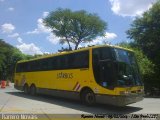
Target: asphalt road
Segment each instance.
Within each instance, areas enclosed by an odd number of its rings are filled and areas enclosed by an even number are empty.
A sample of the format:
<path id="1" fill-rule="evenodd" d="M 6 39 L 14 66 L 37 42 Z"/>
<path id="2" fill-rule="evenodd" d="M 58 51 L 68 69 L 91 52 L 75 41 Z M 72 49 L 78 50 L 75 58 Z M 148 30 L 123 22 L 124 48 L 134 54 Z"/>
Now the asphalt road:
<path id="1" fill-rule="evenodd" d="M 114 113 L 123 114 L 148 114 L 146 113 L 160 114 L 160 98 L 144 98 L 144 100 L 143 101 L 128 105 L 129 106 L 121 107 L 122 108 L 106 105 L 102 105 L 98 104 L 92 107 L 88 107 L 84 105 L 83 105 L 78 101 L 76 101 L 65 99 L 49 96 L 43 95 L 33 96 L 25 95 L 24 93 L 13 88 L 13 85 L 3 89 L 0 88 L 0 113 L 23 113 L 42 114 L 90 114 L 116 114 Z"/>

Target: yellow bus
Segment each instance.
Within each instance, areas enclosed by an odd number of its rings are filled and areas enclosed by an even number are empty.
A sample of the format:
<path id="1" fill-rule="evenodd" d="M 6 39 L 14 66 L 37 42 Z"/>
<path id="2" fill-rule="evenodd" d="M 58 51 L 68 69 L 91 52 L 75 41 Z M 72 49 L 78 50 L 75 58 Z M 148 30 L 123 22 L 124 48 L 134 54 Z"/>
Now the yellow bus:
<path id="1" fill-rule="evenodd" d="M 94 103 L 98 103 L 109 104 L 119 106 L 123 106 L 143 100 L 144 87 L 140 77 L 139 71 L 135 56 L 133 51 L 116 46 L 106 45 L 101 46 L 94 46 L 68 52 L 59 53 L 52 55 L 47 56 L 25 61 L 19 61 L 16 66 L 15 75 L 14 82 L 15 80 L 15 88 L 24 91 L 24 93 L 34 95 L 38 93 L 51 95 L 69 98 L 81 100 L 84 103 L 88 105 L 93 105 Z"/>

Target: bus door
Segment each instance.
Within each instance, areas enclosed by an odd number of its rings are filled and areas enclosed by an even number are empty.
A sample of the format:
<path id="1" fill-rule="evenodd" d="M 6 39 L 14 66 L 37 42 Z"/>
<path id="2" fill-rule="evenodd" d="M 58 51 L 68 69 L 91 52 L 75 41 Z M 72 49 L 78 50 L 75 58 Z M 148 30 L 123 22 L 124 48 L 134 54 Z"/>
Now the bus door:
<path id="1" fill-rule="evenodd" d="M 113 75 L 113 71 L 112 67 L 113 69 L 111 61 L 98 61 L 101 62 L 99 64 L 100 68 L 99 66 L 99 71 L 100 77 L 101 85 L 105 87 L 111 87 L 112 83 Z"/>
<path id="2" fill-rule="evenodd" d="M 110 50 L 110 48 L 95 48 L 97 49 L 93 49 L 93 71 L 96 82 L 100 85 L 104 87 L 109 89 L 113 89 L 114 87 L 114 72 L 113 67 L 112 56 Z"/>

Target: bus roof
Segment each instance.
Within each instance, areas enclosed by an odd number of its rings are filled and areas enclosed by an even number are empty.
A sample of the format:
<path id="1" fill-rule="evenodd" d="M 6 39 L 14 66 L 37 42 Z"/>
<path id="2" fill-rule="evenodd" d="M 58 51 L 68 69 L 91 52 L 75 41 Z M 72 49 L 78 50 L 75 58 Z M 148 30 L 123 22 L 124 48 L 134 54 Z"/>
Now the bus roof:
<path id="1" fill-rule="evenodd" d="M 113 45 L 109 45 L 105 44 L 107 45 L 99 45 L 93 46 L 82 48 L 76 50 L 70 51 L 66 51 L 53 54 L 44 55 L 37 58 L 35 58 L 28 60 L 21 60 L 16 63 L 21 63 L 26 62 L 33 61 L 41 59 L 49 58 L 54 56 L 65 55 L 66 54 L 78 52 L 91 49 L 93 48 L 108 47 L 117 48 L 129 51 L 133 52 L 133 50 L 125 48 L 118 46 Z"/>

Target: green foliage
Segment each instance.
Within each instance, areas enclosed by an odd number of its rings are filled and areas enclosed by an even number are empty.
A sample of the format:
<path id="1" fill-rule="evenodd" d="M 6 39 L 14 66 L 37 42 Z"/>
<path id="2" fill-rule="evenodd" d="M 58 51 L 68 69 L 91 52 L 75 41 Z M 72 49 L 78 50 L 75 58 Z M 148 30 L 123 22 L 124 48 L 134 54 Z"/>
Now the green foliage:
<path id="1" fill-rule="evenodd" d="M 142 17 L 137 17 L 133 22 L 131 25 L 131 27 L 127 32 L 127 34 L 129 38 L 134 40 L 134 44 L 140 49 L 142 50 L 144 54 L 148 57 L 150 61 L 155 64 L 154 70 L 155 74 L 153 75 L 151 79 L 153 84 L 155 85 L 152 85 L 160 88 L 160 45 L 159 47 L 160 43 L 160 0 L 158 0 L 157 3 L 154 4 L 152 8 L 145 12 Z"/>
<path id="2" fill-rule="evenodd" d="M 15 48 L 12 46 L 6 43 L 1 39 L 0 40 L 0 79 L 8 79 L 12 80 L 13 75 L 16 62 L 22 59 L 24 59 L 24 55 L 16 48 Z"/>
<path id="3" fill-rule="evenodd" d="M 5 42 L 1 39 L 0 40 L 0 80 L 2 79 L 13 80 L 14 73 L 15 69 L 15 64 L 16 66 L 17 61 L 23 60 L 27 60 L 35 58 L 42 56 L 43 55 L 33 55 L 35 56 L 30 55 L 26 55 L 24 54 L 18 49 Z"/>
<path id="4" fill-rule="evenodd" d="M 90 14 L 83 10 L 74 12 L 68 9 L 59 9 L 56 11 L 50 12 L 50 13 L 44 20 L 45 25 L 50 28 L 51 28 L 53 33 L 57 36 L 61 38 L 60 41 L 61 44 L 67 43 L 69 47 L 70 50 L 71 48 L 71 44 L 72 42 L 75 46 L 75 49 L 77 49 L 79 44 L 83 42 L 89 42 L 91 41 L 98 36 L 102 36 L 104 33 L 107 26 L 107 24 L 103 21 L 95 14 Z"/>
<path id="5" fill-rule="evenodd" d="M 142 49 L 142 50 L 149 58 L 150 59 L 159 67 L 160 67 L 160 46 L 159 48 L 160 42 L 160 1 L 159 1 L 155 4 L 154 4 L 152 8 L 148 11 L 144 13 L 142 17 L 138 18 L 135 19 L 132 24 L 130 29 L 127 32 L 129 38 L 134 39 L 135 42 L 138 47 Z"/>

